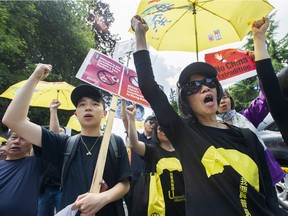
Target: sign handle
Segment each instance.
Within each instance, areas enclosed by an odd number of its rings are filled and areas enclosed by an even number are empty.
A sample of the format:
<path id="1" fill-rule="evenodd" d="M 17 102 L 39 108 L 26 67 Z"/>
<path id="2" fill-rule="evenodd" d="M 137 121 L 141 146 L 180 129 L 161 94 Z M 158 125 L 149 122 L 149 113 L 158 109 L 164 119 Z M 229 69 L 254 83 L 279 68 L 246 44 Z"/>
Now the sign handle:
<path id="1" fill-rule="evenodd" d="M 104 169 L 106 161 L 109 144 L 112 129 L 115 113 L 117 106 L 118 95 L 113 95 L 110 107 L 108 119 L 107 120 L 105 129 L 100 149 L 97 161 L 94 172 L 92 183 L 90 189 L 90 193 L 98 193 L 100 192 L 101 184 L 103 177 Z"/>

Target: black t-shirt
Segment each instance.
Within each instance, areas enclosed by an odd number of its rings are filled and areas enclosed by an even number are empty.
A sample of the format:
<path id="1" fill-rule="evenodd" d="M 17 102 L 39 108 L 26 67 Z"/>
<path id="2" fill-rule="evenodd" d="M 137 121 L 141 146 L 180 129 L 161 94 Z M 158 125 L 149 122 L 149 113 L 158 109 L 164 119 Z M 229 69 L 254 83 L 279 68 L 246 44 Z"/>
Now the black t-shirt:
<path id="1" fill-rule="evenodd" d="M 132 183 L 135 184 L 138 180 L 141 174 L 141 173 L 145 171 L 145 163 L 142 158 L 142 157 L 137 154 L 132 148 L 131 150 L 131 165 L 132 179 Z M 141 141 L 147 144 L 152 144 L 152 138 L 150 137 L 146 137 L 144 133 L 139 133 L 138 131 L 138 137 L 139 141 Z"/>
<path id="2" fill-rule="evenodd" d="M 87 155 L 87 150 L 81 141 L 79 141 L 75 155 L 68 170 L 63 186 L 61 205 L 61 209 L 76 201 L 78 195 L 84 194 L 89 191 L 91 185 L 95 167 L 102 140 L 101 136 L 95 146 L 91 151 L 92 155 Z M 117 161 L 117 167 L 112 158 L 111 154 L 107 153 L 107 157 L 103 177 L 109 188 L 109 189 L 116 185 L 119 182 L 127 178 L 131 177 L 130 169 L 127 152 L 123 141 L 119 136 L 115 136 L 116 142 L 120 142 L 121 147 L 118 151 L 121 156 Z M 62 166 L 65 147 L 64 147 L 68 137 L 66 136 L 56 134 L 43 128 L 42 131 L 42 139 L 43 157 L 49 161 L 53 162 L 57 166 Z M 119 207 L 122 207 L 122 199 L 109 204 L 102 208 L 96 215 L 119 215 Z M 89 149 L 90 149 L 98 137 L 91 137 L 81 136 Z M 123 207 L 120 215 L 124 214 Z"/>
<path id="3" fill-rule="evenodd" d="M 147 172 L 155 171 L 159 174 L 161 181 L 162 190 L 164 198 L 165 206 L 165 215 L 168 216 L 185 216 L 185 196 L 184 181 L 182 171 L 182 167 L 178 158 L 176 151 L 169 152 L 158 146 L 154 145 L 147 145 L 146 143 L 146 148 L 145 152 L 144 159 L 146 163 Z"/>
<path id="4" fill-rule="evenodd" d="M 150 104 L 162 129 L 178 153 L 182 164 L 185 187 L 186 215 L 212 215 L 216 216 L 231 215 L 274 215 L 283 213 L 278 204 L 274 199 L 275 193 L 272 188 L 272 184 L 264 153 L 263 147 L 253 132 L 247 131 L 250 136 L 249 143 L 247 143 L 243 136 L 239 136 L 236 128 L 226 129 L 220 129 L 203 126 L 197 123 L 188 123 L 181 118 L 174 110 L 170 104 L 167 97 L 155 82 L 148 50 L 143 50 L 134 53 L 134 58 L 140 89 L 145 98 Z"/>
<path id="5" fill-rule="evenodd" d="M 46 167 L 42 160 L 36 157 L 32 156 L 16 160 L 1 160 L 0 163 L 0 216 L 15 216 L 19 215 L 24 216 L 32 216 L 37 214 L 37 203 L 39 191 L 41 180 L 46 169 Z"/>

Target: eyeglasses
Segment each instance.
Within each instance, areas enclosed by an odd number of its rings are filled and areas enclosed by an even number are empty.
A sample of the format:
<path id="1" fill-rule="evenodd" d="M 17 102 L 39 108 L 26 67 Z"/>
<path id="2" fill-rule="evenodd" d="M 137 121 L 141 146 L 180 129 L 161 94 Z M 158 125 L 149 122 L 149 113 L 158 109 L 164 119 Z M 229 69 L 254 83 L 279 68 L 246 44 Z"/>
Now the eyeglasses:
<path id="1" fill-rule="evenodd" d="M 182 87 L 182 91 L 185 96 L 191 95 L 197 93 L 201 89 L 202 85 L 204 85 L 210 88 L 215 88 L 220 85 L 219 84 L 218 80 L 215 78 L 206 78 L 202 80 L 198 80 L 192 81 L 186 84 Z"/>

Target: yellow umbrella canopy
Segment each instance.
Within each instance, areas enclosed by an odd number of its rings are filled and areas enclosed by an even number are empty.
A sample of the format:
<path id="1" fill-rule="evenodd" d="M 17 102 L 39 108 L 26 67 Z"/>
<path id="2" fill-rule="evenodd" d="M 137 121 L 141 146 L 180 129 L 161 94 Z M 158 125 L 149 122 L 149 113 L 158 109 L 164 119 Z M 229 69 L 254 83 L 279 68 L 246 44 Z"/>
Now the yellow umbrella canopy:
<path id="1" fill-rule="evenodd" d="M 147 43 L 157 50 L 176 51 L 193 51 L 197 53 L 197 61 L 198 59 L 198 52 L 203 50 L 230 43 L 242 40 L 251 29 L 251 25 L 253 21 L 260 19 L 268 14 L 273 10 L 273 6 L 266 0 L 214 0 L 163 0 L 157 1 L 141 0 L 137 12 L 148 24 L 149 30 L 146 35 Z"/>
<path id="2" fill-rule="evenodd" d="M 68 123 L 67 123 L 66 127 L 70 128 L 76 131 L 81 131 L 81 126 L 76 116 L 77 115 L 72 115 L 69 119 Z"/>
<path id="3" fill-rule="evenodd" d="M 37 85 L 32 96 L 30 106 L 40 107 L 44 107 L 49 108 L 50 104 L 53 99 L 58 99 L 61 103 L 61 107 L 60 105 L 59 109 L 66 110 L 75 110 L 75 108 L 70 98 L 71 94 L 71 93 L 75 87 L 65 82 L 50 82 L 40 81 Z M 0 97 L 11 99 L 15 97 L 17 93 L 24 84 L 26 80 L 19 82 L 9 87 L 5 92 L 0 95 Z"/>
<path id="4" fill-rule="evenodd" d="M 6 141 L 8 141 L 6 139 L 0 136 L 0 144 L 1 144 Z"/>

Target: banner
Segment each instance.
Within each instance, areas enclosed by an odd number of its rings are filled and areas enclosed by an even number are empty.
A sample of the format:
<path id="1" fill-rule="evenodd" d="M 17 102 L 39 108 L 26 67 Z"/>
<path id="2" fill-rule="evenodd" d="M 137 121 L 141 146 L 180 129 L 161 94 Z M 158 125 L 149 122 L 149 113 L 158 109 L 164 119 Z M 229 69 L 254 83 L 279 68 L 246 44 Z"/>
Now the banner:
<path id="1" fill-rule="evenodd" d="M 218 73 L 217 72 L 217 77 L 221 84 L 224 85 L 229 84 L 240 81 L 242 80 L 256 75 L 256 70 L 255 63 L 249 56 L 247 52 L 239 49 L 224 49 L 226 50 L 219 51 L 212 53 L 205 54 L 205 61 L 210 64 L 214 66 Z"/>
<path id="2" fill-rule="evenodd" d="M 93 85 L 101 89 L 109 92 L 113 94 L 134 102 L 145 106 L 150 107 L 149 103 L 145 100 L 138 85 L 138 80 L 136 72 L 128 68 L 105 55 L 91 48 L 90 50 L 76 75 L 77 78 L 83 81 Z"/>
<path id="3" fill-rule="evenodd" d="M 138 104 L 134 105 L 136 106 L 135 121 L 138 122 L 143 122 L 144 120 L 145 110 L 143 106 Z M 117 104 L 117 106 L 115 114 L 115 118 L 120 118 L 120 119 L 122 118 L 121 113 L 121 99 L 118 99 Z M 126 100 L 126 107 L 133 104 L 131 101 Z"/>
<path id="4" fill-rule="evenodd" d="M 113 59 L 118 59 L 122 57 L 129 56 L 132 52 L 136 51 L 136 43 L 134 38 L 130 38 L 132 39 L 120 42 L 117 42 L 114 49 L 113 55 Z"/>

